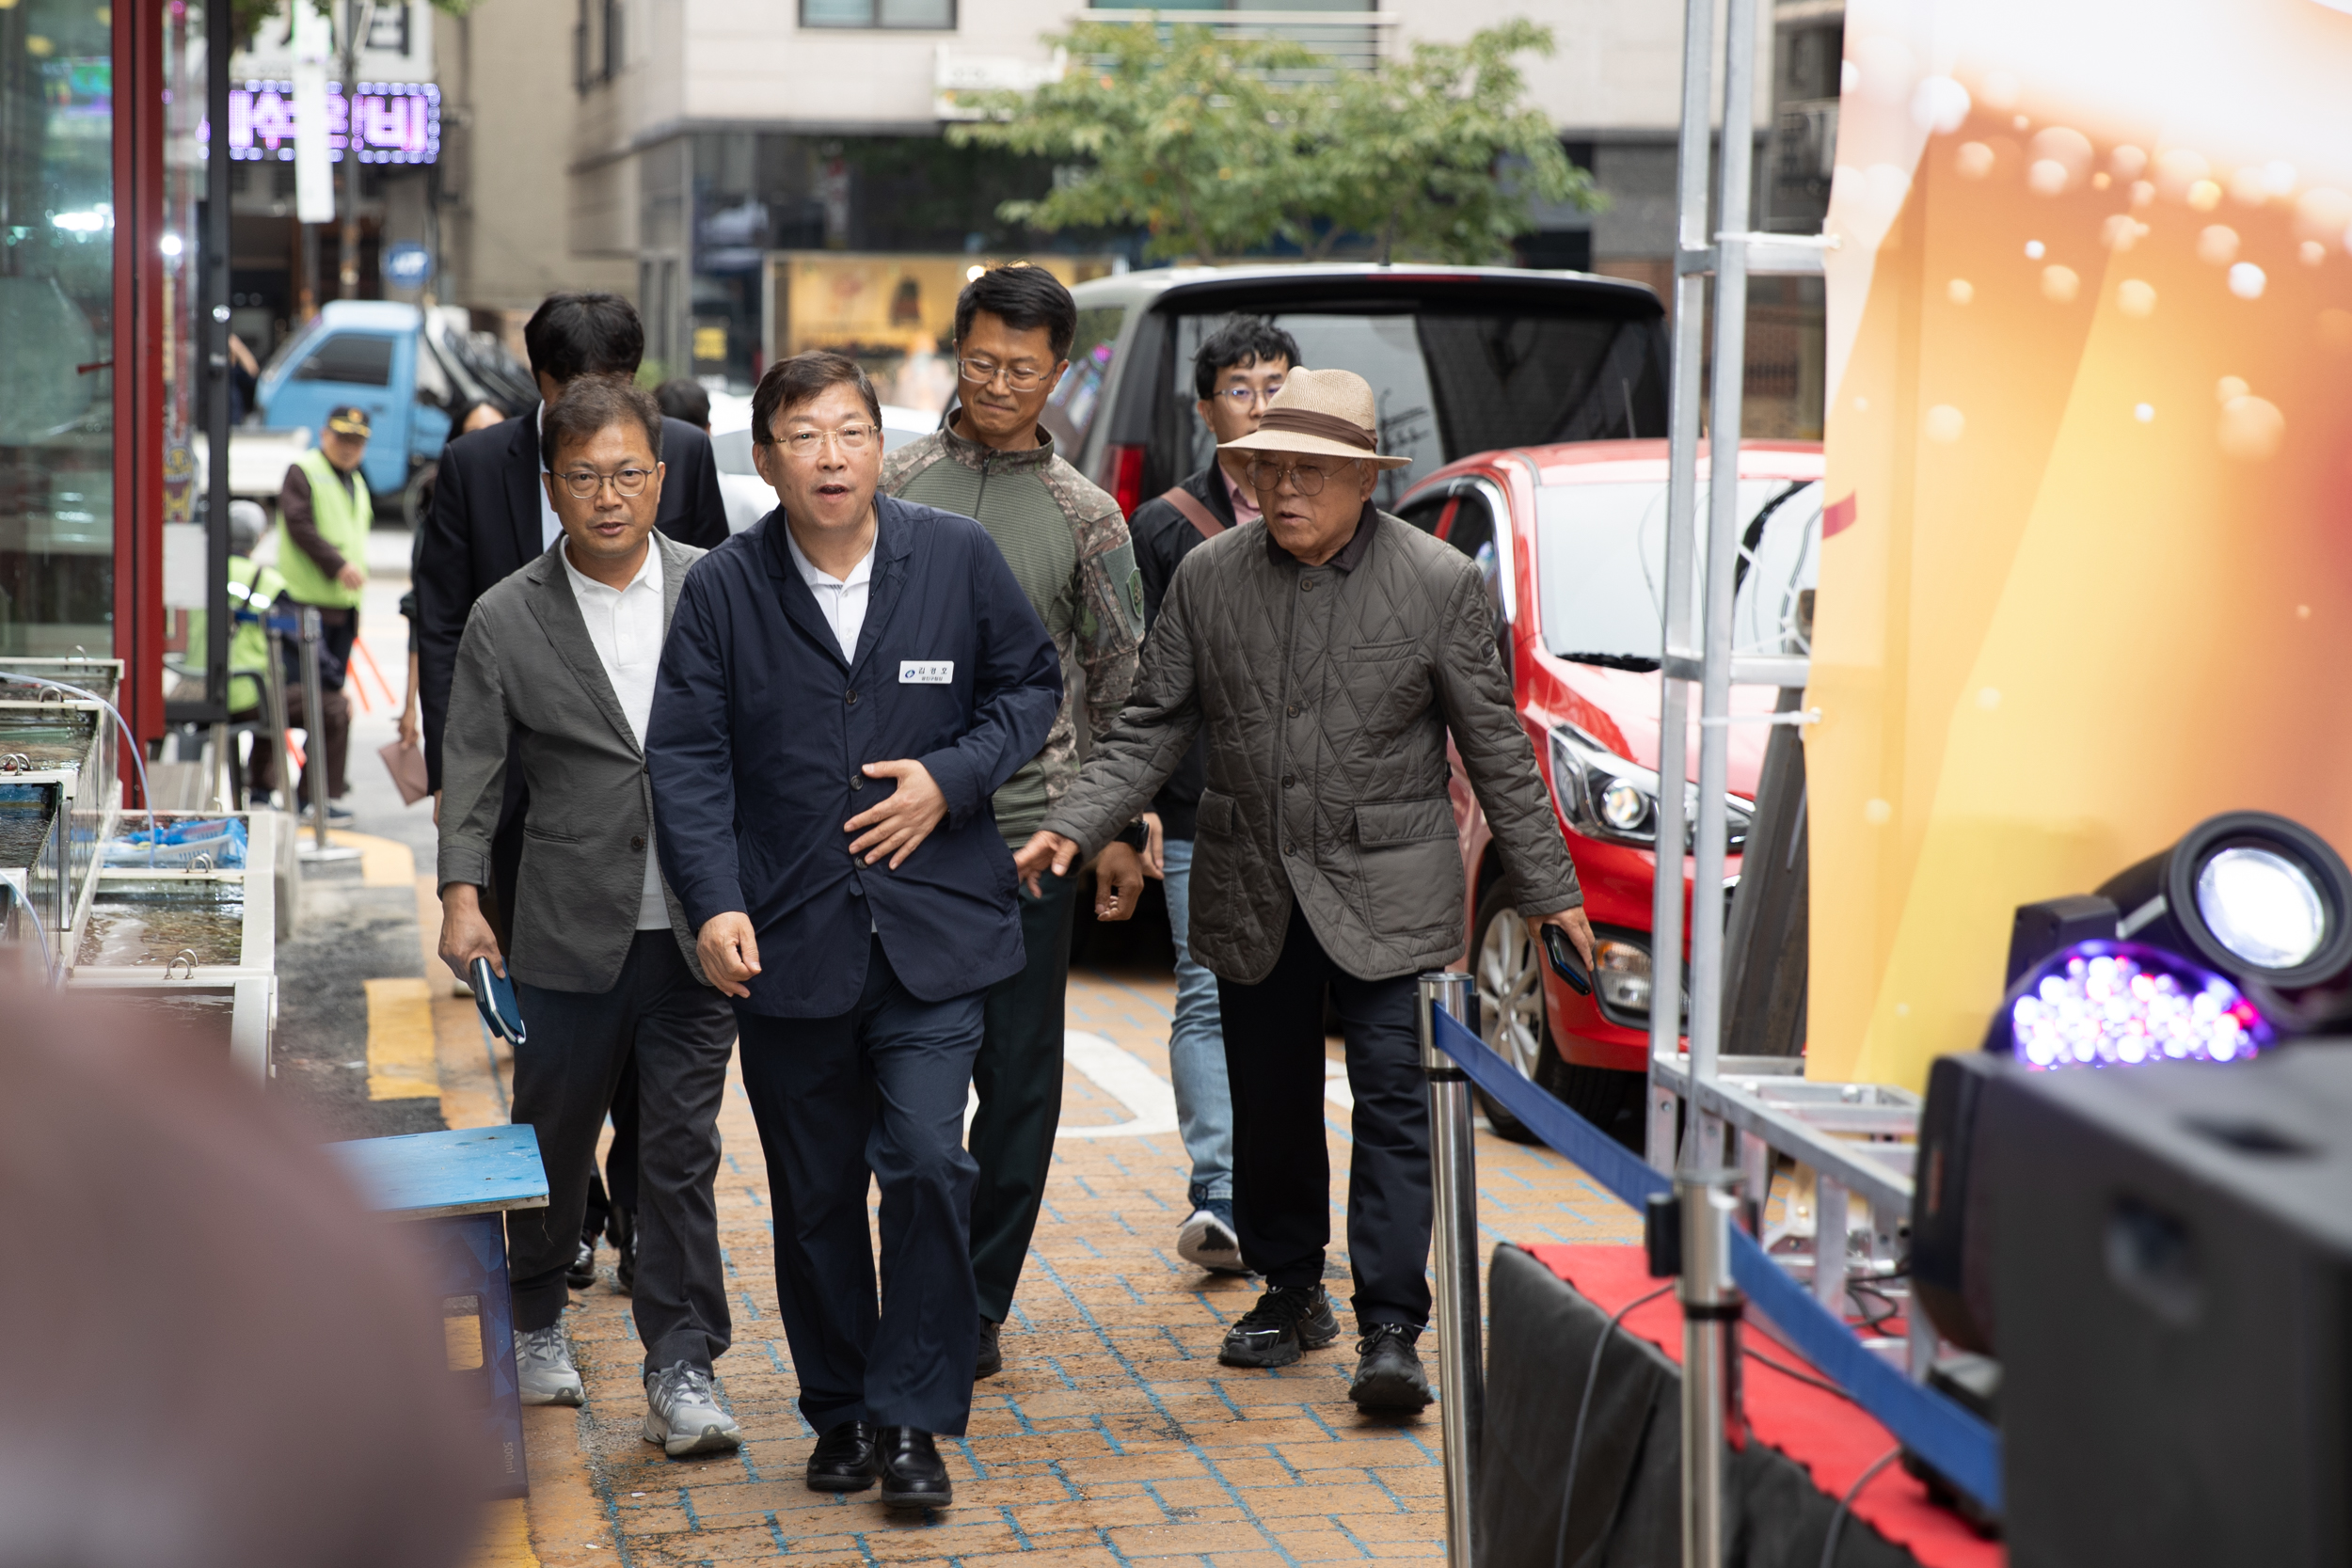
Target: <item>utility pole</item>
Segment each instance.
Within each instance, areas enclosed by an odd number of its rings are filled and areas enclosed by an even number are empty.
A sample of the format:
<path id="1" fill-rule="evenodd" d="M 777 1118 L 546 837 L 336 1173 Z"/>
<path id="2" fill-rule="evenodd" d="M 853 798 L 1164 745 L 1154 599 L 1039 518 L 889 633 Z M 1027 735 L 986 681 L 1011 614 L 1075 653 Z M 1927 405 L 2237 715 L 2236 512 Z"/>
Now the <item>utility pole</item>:
<path id="1" fill-rule="evenodd" d="M 340 298 L 358 298 L 359 278 L 359 153 L 361 141 L 357 76 L 359 52 L 373 9 L 369 0 L 346 0 L 344 34 L 341 41 L 340 66 L 346 122 L 343 153 L 344 187 L 340 248 Z"/>

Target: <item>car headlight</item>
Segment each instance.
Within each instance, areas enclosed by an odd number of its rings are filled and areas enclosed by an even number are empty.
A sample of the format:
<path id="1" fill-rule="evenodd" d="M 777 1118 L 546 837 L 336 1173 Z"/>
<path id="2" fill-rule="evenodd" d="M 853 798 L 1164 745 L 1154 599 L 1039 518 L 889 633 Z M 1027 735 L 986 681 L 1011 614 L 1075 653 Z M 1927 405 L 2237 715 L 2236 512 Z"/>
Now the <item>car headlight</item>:
<path id="1" fill-rule="evenodd" d="M 1649 952 L 1631 942 L 1605 938 L 1597 942 L 1594 978 L 1602 1002 L 1618 1010 L 1645 1015 L 1650 1011 L 1652 992 L 1652 966 Z"/>
<path id="2" fill-rule="evenodd" d="M 1659 774 L 1616 754 L 1574 726 L 1560 725 L 1550 731 L 1553 788 L 1563 818 L 1586 836 L 1636 845 L 1654 845 L 1657 831 Z M 1752 808 L 1745 800 L 1726 795 L 1728 852 L 1741 853 L 1752 819 Z M 1685 784 L 1685 853 L 1695 842 L 1696 787 Z"/>

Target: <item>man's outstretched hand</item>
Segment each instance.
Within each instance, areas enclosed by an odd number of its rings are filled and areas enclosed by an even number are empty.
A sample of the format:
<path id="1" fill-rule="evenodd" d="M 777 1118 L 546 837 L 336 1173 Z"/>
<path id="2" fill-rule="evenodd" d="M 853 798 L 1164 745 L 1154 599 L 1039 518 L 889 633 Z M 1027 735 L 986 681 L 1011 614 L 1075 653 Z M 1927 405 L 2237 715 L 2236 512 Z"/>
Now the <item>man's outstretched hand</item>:
<path id="1" fill-rule="evenodd" d="M 1081 846 L 1064 836 L 1040 830 L 1015 856 L 1016 873 L 1032 896 L 1041 896 L 1041 877 L 1049 870 L 1057 878 L 1067 877 L 1079 857 Z"/>
<path id="2" fill-rule="evenodd" d="M 728 996 L 749 998 L 748 980 L 761 972 L 755 934 L 746 912 L 731 911 L 712 916 L 701 928 L 697 942 L 697 955 L 706 975 L 716 988 Z"/>

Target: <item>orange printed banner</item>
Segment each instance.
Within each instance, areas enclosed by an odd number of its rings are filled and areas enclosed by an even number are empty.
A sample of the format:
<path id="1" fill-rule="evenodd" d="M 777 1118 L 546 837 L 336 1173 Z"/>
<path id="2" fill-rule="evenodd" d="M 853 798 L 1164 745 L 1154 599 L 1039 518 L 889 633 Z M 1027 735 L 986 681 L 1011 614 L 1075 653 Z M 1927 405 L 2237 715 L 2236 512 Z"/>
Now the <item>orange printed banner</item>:
<path id="1" fill-rule="evenodd" d="M 1823 716 L 1807 739 L 1813 865 L 1809 1071 L 1919 1086 L 1933 1056 L 1978 1047 L 2000 995 L 2013 907 L 2094 887 L 2212 814 L 2239 807 L 2280 811 L 2352 849 L 2344 673 L 2352 670 L 2352 0 L 1852 0 L 1847 10 L 1842 119 L 1829 222 L 1827 491 L 1811 696 Z"/>

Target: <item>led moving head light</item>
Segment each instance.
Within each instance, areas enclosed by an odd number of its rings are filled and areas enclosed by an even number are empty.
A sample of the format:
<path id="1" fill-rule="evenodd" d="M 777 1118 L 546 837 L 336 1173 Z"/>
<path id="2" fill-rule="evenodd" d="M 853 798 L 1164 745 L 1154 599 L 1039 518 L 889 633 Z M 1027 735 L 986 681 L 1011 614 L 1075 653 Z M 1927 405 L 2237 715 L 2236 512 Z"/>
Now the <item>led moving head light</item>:
<path id="1" fill-rule="evenodd" d="M 2118 907 L 2118 937 L 2169 950 L 2231 976 L 2242 988 L 2250 985 L 2289 991 L 2324 984 L 2352 967 L 2352 873 L 2333 848 L 2309 829 L 2270 813 L 2244 812 L 2220 815 L 2201 823 L 2169 848 L 2119 874 L 2097 891 Z"/>

